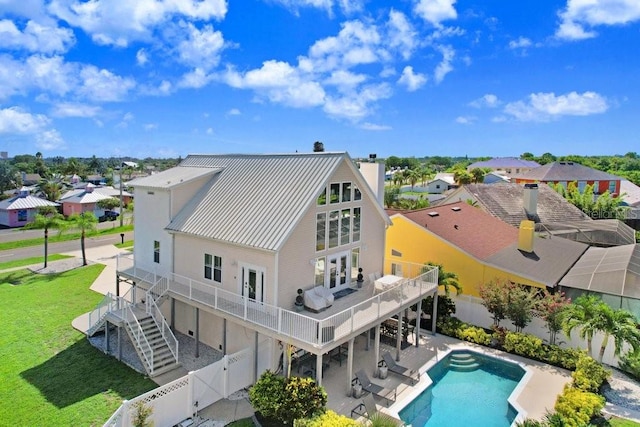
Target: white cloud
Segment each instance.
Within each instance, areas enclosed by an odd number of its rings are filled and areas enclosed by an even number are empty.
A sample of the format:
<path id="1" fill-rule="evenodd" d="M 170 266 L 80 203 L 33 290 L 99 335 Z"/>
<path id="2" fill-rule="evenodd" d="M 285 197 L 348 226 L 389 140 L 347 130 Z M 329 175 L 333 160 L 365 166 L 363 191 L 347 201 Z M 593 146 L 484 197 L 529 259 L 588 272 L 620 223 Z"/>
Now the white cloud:
<path id="1" fill-rule="evenodd" d="M 494 108 L 500 105 L 501 102 L 496 95 L 492 94 L 485 94 L 480 98 L 470 102 L 469 105 L 475 108 L 481 108 L 485 107 L 490 108 Z"/>
<path id="2" fill-rule="evenodd" d="M 79 117 L 86 118 L 95 117 L 101 111 L 100 107 L 77 103 L 67 102 L 61 102 L 55 105 L 51 113 L 53 116 L 62 118 L 67 117 Z"/>
<path id="3" fill-rule="evenodd" d="M 19 107 L 11 107 L 0 110 L 0 134 L 4 133 L 21 134 L 33 134 L 41 132 L 50 124 L 50 120 L 47 116 L 40 114 L 32 114 Z"/>
<path id="4" fill-rule="evenodd" d="M 411 24 L 403 13 L 392 9 L 389 14 L 389 20 L 387 24 L 389 41 L 388 42 L 389 46 L 400 51 L 402 56 L 406 60 L 410 58 L 418 43 L 418 34 L 414 29 Z"/>
<path id="5" fill-rule="evenodd" d="M 524 49 L 529 47 L 533 45 L 530 39 L 521 36 L 516 40 L 511 40 L 507 46 L 511 49 Z"/>
<path id="6" fill-rule="evenodd" d="M 327 97 L 324 107 L 324 111 L 328 114 L 332 116 L 350 119 L 350 120 L 357 121 L 370 114 L 373 107 L 370 105 L 381 99 L 389 98 L 392 92 L 388 85 L 384 84 L 364 86 L 359 92 L 355 92 L 346 96 L 338 97 Z"/>
<path id="7" fill-rule="evenodd" d="M 147 64 L 149 60 L 147 50 L 143 48 L 137 51 L 136 56 L 136 61 L 138 65 L 143 66 Z"/>
<path id="8" fill-rule="evenodd" d="M 240 110 L 236 108 L 233 108 L 228 111 L 227 110 L 226 116 L 230 116 L 241 115 L 241 114 Z"/>
<path id="9" fill-rule="evenodd" d="M 40 24 L 32 20 L 28 21 L 22 32 L 12 20 L 5 19 L 0 21 L 0 47 L 7 49 L 23 49 L 32 52 L 40 52 L 48 54 L 66 52 L 69 47 L 75 43 L 75 39 L 72 31 L 66 28 L 52 27 Z"/>
<path id="10" fill-rule="evenodd" d="M 578 40 L 595 37 L 597 33 L 591 29 L 601 25 L 622 25 L 640 20 L 640 3 L 636 0 L 568 0 L 567 4 L 565 9 L 559 12 L 559 16 L 561 21 L 556 31 L 556 37 L 568 40 Z"/>
<path id="11" fill-rule="evenodd" d="M 40 114 L 32 114 L 19 107 L 9 107 L 11 108 L 0 109 L 0 134 L 17 135 L 24 135 L 33 137 L 38 147 L 44 149 L 64 148 L 64 142 L 57 130 L 49 128 L 51 121 L 47 116 Z"/>
<path id="12" fill-rule="evenodd" d="M 48 8 L 51 13 L 73 26 L 80 27 L 94 39 L 95 43 L 125 47 L 133 40 L 150 40 L 154 29 L 164 23 L 176 17 L 182 17 L 189 19 L 206 21 L 224 18 L 227 12 L 227 0 L 184 0 L 180 1 L 150 0 L 123 1 L 117 0 L 95 0 L 91 1 L 69 0 L 52 0 Z"/>
<path id="13" fill-rule="evenodd" d="M 178 85 L 179 87 L 186 88 L 200 88 L 205 86 L 209 83 L 213 76 L 208 75 L 204 70 L 200 68 L 196 68 L 190 72 L 184 74 Z"/>
<path id="14" fill-rule="evenodd" d="M 442 53 L 443 57 L 441 62 L 437 66 L 434 72 L 434 79 L 437 84 L 441 83 L 446 75 L 454 69 L 451 63 L 455 55 L 455 50 L 450 46 L 440 46 L 436 48 Z"/>
<path id="15" fill-rule="evenodd" d="M 325 84 L 334 86 L 338 87 L 342 91 L 346 91 L 351 90 L 356 87 L 363 83 L 367 80 L 367 76 L 363 74 L 358 74 L 343 70 L 339 70 L 331 73 L 329 77 L 324 81 Z"/>
<path id="16" fill-rule="evenodd" d="M 39 133 L 35 135 L 36 146 L 43 150 L 63 149 L 66 145 L 63 139 L 57 130 L 53 129 L 49 129 Z"/>
<path id="17" fill-rule="evenodd" d="M 146 131 L 153 131 L 158 129 L 158 124 L 156 123 L 148 123 L 143 125 L 143 129 Z"/>
<path id="18" fill-rule="evenodd" d="M 101 102 L 112 102 L 124 100 L 130 90 L 136 86 L 135 81 L 129 78 L 124 78 L 114 74 L 107 70 L 98 68 L 89 64 L 81 69 L 80 76 L 82 83 L 79 92 L 91 100 Z"/>
<path id="19" fill-rule="evenodd" d="M 456 123 L 462 124 L 466 125 L 471 124 L 477 120 L 478 119 L 474 116 L 460 116 L 455 119 Z"/>
<path id="20" fill-rule="evenodd" d="M 529 95 L 528 100 L 509 103 L 505 106 L 504 112 L 519 121 L 549 121 L 564 116 L 584 116 L 603 113 L 609 108 L 607 100 L 600 95 L 594 92 L 586 92 L 579 94 L 576 92 L 571 92 L 565 95 L 561 95 L 557 96 L 553 93 L 537 93 Z"/>
<path id="21" fill-rule="evenodd" d="M 340 8 L 344 13 L 349 14 L 362 9 L 362 0 L 270 0 L 273 2 L 278 3 L 290 10 L 293 13 L 297 15 L 299 13 L 299 9 L 303 7 L 312 7 L 325 10 L 328 14 L 332 15 L 334 6 Z"/>
<path id="22" fill-rule="evenodd" d="M 385 125 L 380 125 L 367 122 L 363 123 L 359 126 L 361 129 L 373 131 L 385 131 L 390 130 L 393 128 L 391 126 Z"/>
<path id="23" fill-rule="evenodd" d="M 185 38 L 177 45 L 176 50 L 178 54 L 179 61 L 184 64 L 197 68 L 201 68 L 204 70 L 209 70 L 217 65 L 220 60 L 220 54 L 224 46 L 224 39 L 222 33 L 218 31 L 214 31 L 212 25 L 206 25 L 200 30 L 191 23 L 183 23 L 182 25 L 186 31 Z"/>
<path id="24" fill-rule="evenodd" d="M 440 27 L 442 21 L 449 20 L 457 18 L 457 13 L 453 5 L 456 3 L 456 0 L 419 0 L 414 7 L 414 12 L 428 22 L 437 27 Z"/>
<path id="25" fill-rule="evenodd" d="M 206 133 L 207 135 L 211 135 L 215 133 L 214 132 L 213 128 L 210 127 L 206 129 Z"/>
<path id="26" fill-rule="evenodd" d="M 398 83 L 406 86 L 408 91 L 412 92 L 415 91 L 424 85 L 427 81 L 427 77 L 423 74 L 418 73 L 414 73 L 412 66 L 406 66 L 403 71 Z"/>

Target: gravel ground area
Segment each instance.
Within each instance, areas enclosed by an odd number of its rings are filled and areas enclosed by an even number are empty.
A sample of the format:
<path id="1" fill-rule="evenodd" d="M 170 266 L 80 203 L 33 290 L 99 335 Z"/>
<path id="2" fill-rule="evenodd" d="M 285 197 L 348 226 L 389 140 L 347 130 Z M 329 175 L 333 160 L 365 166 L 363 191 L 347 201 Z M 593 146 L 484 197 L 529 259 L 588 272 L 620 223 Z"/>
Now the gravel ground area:
<path id="1" fill-rule="evenodd" d="M 75 257 L 72 257 L 50 262 L 47 263 L 47 268 L 42 267 L 41 265 L 35 266 L 30 267 L 29 270 L 35 273 L 44 274 L 51 274 L 60 273 L 77 268 L 82 267 L 83 263 L 82 258 Z M 94 263 L 88 260 L 87 263 L 89 265 Z"/>
<path id="2" fill-rule="evenodd" d="M 197 370 L 217 361 L 222 358 L 222 353 L 205 344 L 200 343 L 199 350 L 199 357 L 195 358 L 195 338 L 179 333 L 175 333 L 177 339 L 179 344 L 179 356 L 181 365 L 189 372 Z M 146 374 L 143 366 L 128 335 L 123 330 L 122 337 L 122 361 L 135 370 L 141 373 Z M 117 328 L 113 327 L 110 331 L 109 336 L 109 354 L 117 358 Z M 106 353 L 105 348 L 105 344 L 104 333 L 98 333 L 88 339 L 92 345 Z"/>
<path id="3" fill-rule="evenodd" d="M 605 385 L 604 395 L 605 395 L 607 401 L 615 405 L 640 413 L 640 383 L 632 379 L 617 369 L 612 369 L 612 373 L 607 385 Z"/>

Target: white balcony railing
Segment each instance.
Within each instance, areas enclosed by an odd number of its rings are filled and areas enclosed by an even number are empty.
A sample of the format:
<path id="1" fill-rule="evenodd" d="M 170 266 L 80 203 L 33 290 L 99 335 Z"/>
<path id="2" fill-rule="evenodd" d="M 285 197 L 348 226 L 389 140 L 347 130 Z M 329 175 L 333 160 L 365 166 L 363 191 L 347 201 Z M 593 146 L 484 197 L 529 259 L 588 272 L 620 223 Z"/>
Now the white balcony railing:
<path id="1" fill-rule="evenodd" d="M 124 260 L 122 256 L 118 260 L 118 271 L 153 284 L 160 282 L 167 291 L 235 317 L 293 339 L 319 347 L 345 337 L 370 325 L 379 319 L 386 318 L 398 312 L 398 307 L 417 301 L 437 290 L 438 270 L 436 266 L 414 278 L 407 278 L 397 285 L 343 311 L 323 319 L 312 318 L 304 314 L 253 300 L 244 296 L 205 284 L 187 277 L 171 273 L 159 277 L 156 273 L 140 268 L 136 268 L 133 259 Z M 148 281 L 153 278 L 155 282 Z"/>

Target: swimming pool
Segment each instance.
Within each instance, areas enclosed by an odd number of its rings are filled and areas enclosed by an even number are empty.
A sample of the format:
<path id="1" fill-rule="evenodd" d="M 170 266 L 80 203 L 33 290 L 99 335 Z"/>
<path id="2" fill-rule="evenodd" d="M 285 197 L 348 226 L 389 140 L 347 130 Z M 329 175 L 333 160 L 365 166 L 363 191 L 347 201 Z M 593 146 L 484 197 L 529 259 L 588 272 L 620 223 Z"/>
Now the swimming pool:
<path id="1" fill-rule="evenodd" d="M 526 371 L 518 365 L 479 353 L 467 350 L 454 350 L 426 372 L 434 382 L 399 412 L 400 419 L 414 427 L 466 427 L 474 426 L 509 427 L 519 413 L 508 403 L 508 398 L 524 375 Z"/>

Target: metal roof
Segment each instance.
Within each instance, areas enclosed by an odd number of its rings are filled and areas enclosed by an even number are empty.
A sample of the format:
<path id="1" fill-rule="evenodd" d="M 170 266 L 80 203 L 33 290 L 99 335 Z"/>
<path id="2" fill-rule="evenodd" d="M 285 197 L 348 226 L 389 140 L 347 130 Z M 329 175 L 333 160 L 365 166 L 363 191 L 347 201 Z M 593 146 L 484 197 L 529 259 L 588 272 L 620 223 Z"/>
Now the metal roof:
<path id="1" fill-rule="evenodd" d="M 269 250 L 278 250 L 309 207 L 313 203 L 336 169 L 344 162 L 353 169 L 356 183 L 363 193 L 367 192 L 371 198 L 375 198 L 369 187 L 357 170 L 347 153 L 322 153 L 257 155 L 245 154 L 219 155 L 190 155 L 175 169 L 190 168 L 209 168 L 218 172 L 167 226 L 167 230 L 191 234 L 232 243 Z M 380 206 L 380 214 L 389 220 Z"/>
<path id="2" fill-rule="evenodd" d="M 30 209 L 39 207 L 44 206 L 59 206 L 59 204 L 50 201 L 39 197 L 29 195 L 25 197 L 18 196 L 0 201 L 0 209 L 6 210 L 25 209 Z"/>
<path id="3" fill-rule="evenodd" d="M 133 187 L 156 188 L 168 189 L 208 175 L 212 175 L 221 169 L 209 166 L 189 166 L 181 164 L 177 167 L 172 168 L 162 172 L 139 178 L 133 179 L 126 184 Z"/>
<path id="4" fill-rule="evenodd" d="M 528 160 L 512 157 L 498 157 L 487 160 L 475 162 L 469 165 L 467 169 L 488 167 L 491 168 L 536 168 L 540 166 L 540 164 L 534 161 Z"/>
<path id="5" fill-rule="evenodd" d="M 84 190 L 73 190 L 64 194 L 59 200 L 59 202 L 68 203 L 78 203 L 82 204 L 89 203 L 95 203 L 101 200 L 106 199 L 112 198 L 113 197 L 96 191 L 88 192 Z"/>
<path id="6" fill-rule="evenodd" d="M 561 286 L 632 298 L 640 299 L 640 245 L 635 244 L 606 248 L 591 247 L 578 261 L 560 282 Z"/>

